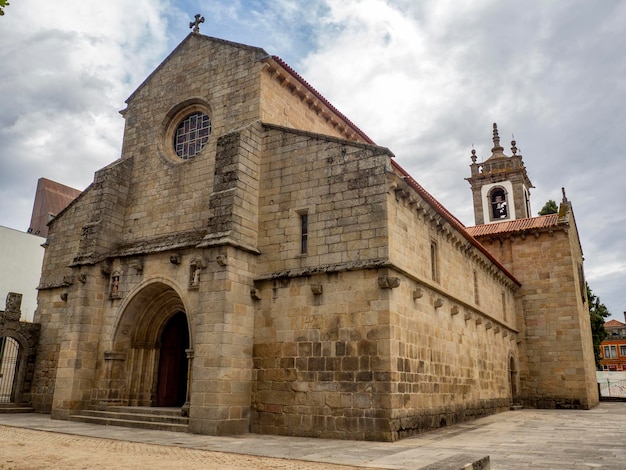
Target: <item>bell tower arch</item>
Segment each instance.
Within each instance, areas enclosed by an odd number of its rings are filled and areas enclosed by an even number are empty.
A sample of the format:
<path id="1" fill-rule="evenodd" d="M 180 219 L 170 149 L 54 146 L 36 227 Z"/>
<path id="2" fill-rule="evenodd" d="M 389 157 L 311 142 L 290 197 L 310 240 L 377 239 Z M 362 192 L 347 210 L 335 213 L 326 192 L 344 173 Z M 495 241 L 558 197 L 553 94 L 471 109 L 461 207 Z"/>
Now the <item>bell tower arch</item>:
<path id="1" fill-rule="evenodd" d="M 476 225 L 500 222 L 531 217 L 530 200 L 530 190 L 532 186 L 522 159 L 522 155 L 518 153 L 515 140 L 511 142 L 512 157 L 505 155 L 503 147 L 501 147 L 497 124 L 493 123 L 493 146 L 491 155 L 485 162 L 477 163 L 476 151 L 472 150 L 471 161 L 471 176 L 465 179 L 470 183 L 472 192 Z"/>

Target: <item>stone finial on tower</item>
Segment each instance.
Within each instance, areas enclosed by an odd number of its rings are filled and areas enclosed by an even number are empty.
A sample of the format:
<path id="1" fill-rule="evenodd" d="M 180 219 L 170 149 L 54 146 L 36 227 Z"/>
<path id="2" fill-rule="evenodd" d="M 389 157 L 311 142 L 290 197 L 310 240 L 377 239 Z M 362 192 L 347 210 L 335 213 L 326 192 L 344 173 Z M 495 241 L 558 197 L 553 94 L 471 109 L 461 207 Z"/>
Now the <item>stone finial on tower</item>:
<path id="1" fill-rule="evenodd" d="M 563 203 L 568 202 L 568 200 L 566 196 L 565 188 L 563 186 L 562 188 L 562 201 Z"/>
<path id="2" fill-rule="evenodd" d="M 476 150 L 472 147 L 471 154 L 471 158 L 472 162 L 470 166 L 471 170 L 471 175 L 474 176 L 479 174 L 479 169 L 480 165 L 475 161 L 477 161 Z"/>
<path id="3" fill-rule="evenodd" d="M 195 14 L 195 19 L 194 21 L 189 23 L 189 29 L 193 28 L 193 33 L 199 33 L 199 26 L 200 24 L 205 22 L 205 18 L 199 14 Z"/>
<path id="4" fill-rule="evenodd" d="M 518 149 L 516 146 L 516 142 L 513 136 L 513 140 L 511 142 L 511 148 L 512 154 L 514 157 L 517 153 Z"/>
<path id="5" fill-rule="evenodd" d="M 500 140 L 497 125 L 496 123 L 493 123 L 493 143 L 494 145 L 492 149 L 492 156 L 490 157 L 499 156 L 504 156 L 503 149 L 500 144 Z"/>

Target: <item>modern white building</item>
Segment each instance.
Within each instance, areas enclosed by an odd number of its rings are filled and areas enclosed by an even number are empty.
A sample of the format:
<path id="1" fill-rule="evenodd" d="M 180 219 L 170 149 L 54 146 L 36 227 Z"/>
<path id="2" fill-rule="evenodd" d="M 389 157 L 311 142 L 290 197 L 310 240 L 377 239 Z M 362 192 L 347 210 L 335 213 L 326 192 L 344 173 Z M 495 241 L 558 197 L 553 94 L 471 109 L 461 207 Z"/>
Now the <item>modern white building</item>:
<path id="1" fill-rule="evenodd" d="M 37 303 L 37 287 L 39 283 L 44 253 L 43 243 L 46 239 L 39 236 L 6 227 L 0 226 L 0 262 L 2 266 L 0 273 L 0 310 L 4 310 L 4 303 L 8 293 L 13 292 L 22 294 L 21 315 L 21 321 L 32 322 Z"/>

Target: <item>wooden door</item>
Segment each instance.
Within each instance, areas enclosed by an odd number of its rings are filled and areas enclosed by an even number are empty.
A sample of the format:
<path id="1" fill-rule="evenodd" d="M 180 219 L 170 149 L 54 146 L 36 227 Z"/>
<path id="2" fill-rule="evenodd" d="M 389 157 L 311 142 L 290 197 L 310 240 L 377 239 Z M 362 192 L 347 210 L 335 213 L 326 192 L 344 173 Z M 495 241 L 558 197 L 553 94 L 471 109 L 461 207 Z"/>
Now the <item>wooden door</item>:
<path id="1" fill-rule="evenodd" d="M 186 354 L 185 350 L 189 348 L 189 334 L 186 315 L 180 311 L 172 317 L 165 326 L 161 338 L 161 346 L 158 373 L 157 400 L 157 406 L 166 407 L 182 406 L 186 401 L 188 367 Z"/>

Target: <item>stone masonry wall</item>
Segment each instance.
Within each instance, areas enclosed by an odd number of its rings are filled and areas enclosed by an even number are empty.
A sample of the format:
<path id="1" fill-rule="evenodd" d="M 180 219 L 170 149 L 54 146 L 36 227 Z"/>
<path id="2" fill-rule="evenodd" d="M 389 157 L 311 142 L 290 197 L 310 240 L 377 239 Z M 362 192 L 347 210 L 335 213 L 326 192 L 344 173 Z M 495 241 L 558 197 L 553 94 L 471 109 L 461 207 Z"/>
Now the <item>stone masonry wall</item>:
<path id="1" fill-rule="evenodd" d="M 383 184 L 385 163 L 389 158 L 384 149 L 326 138 L 311 134 L 268 126 L 265 142 L 265 154 L 261 170 L 259 206 L 259 275 L 297 269 L 319 269 L 331 265 L 368 263 L 368 261 L 386 259 L 388 238 L 385 208 L 386 192 Z M 308 247 L 306 255 L 301 254 L 300 216 L 305 212 L 308 216 Z"/>
<path id="2" fill-rule="evenodd" d="M 598 403 L 597 389 L 595 385 L 593 353 L 587 304 L 583 302 L 584 281 L 578 276 L 583 263 L 575 227 L 564 226 L 553 230 L 521 237 L 510 237 L 500 240 L 483 240 L 484 245 L 518 277 L 523 285 L 520 294 L 524 299 L 518 322 L 521 327 L 521 357 L 520 378 L 521 382 L 520 399 L 525 405 L 543 408 L 590 408 Z"/>
<path id="3" fill-rule="evenodd" d="M 385 393 L 390 360 L 388 353 L 388 326 L 380 323 L 379 315 L 387 316 L 387 302 L 379 298 L 377 266 L 384 263 L 387 255 L 387 235 L 385 205 L 384 167 L 389 157 L 380 149 L 267 126 L 266 157 L 262 163 L 259 208 L 259 260 L 255 291 L 259 299 L 256 304 L 254 349 L 255 375 L 252 404 L 253 408 L 251 431 L 267 433 L 361 439 L 389 440 L 389 405 Z M 300 215 L 308 214 L 307 253 L 301 253 Z"/>
<path id="4" fill-rule="evenodd" d="M 257 433 L 366 440 L 391 440 L 390 426 L 389 373 L 391 358 L 389 354 L 389 325 L 384 323 L 388 316 L 387 303 L 377 285 L 377 269 L 364 269 L 293 278 L 284 278 L 257 283 L 261 298 L 257 303 L 255 323 L 254 366 L 251 431 Z"/>
<path id="5" fill-rule="evenodd" d="M 309 93 L 300 85 L 298 90 L 279 81 L 265 71 L 261 75 L 261 118 L 263 122 L 274 124 L 284 127 L 310 131 L 340 138 L 342 137 L 336 125 L 329 121 L 326 115 L 308 106 L 314 102 L 304 97 L 302 93 Z M 324 106 L 317 103 L 318 106 Z"/>
<path id="6" fill-rule="evenodd" d="M 122 158 L 134 158 L 132 193 L 126 218 L 128 226 L 124 233 L 124 243 L 129 244 L 146 237 L 160 237 L 176 231 L 181 232 L 200 229 L 205 226 L 210 215 L 209 200 L 214 189 L 215 157 L 220 137 L 259 119 L 260 67 L 256 60 L 261 54 L 261 49 L 239 46 L 192 33 L 179 47 L 128 100 L 128 108 L 124 113 L 126 122 Z M 172 134 L 167 131 L 181 119 L 187 106 L 195 106 L 210 116 L 212 129 L 210 138 L 201 152 L 189 160 L 182 160 L 174 154 Z"/>
<path id="7" fill-rule="evenodd" d="M 80 208 L 94 204 L 94 193 L 88 188 L 56 219 L 49 225 L 48 244 L 45 251 L 41 279 L 38 294 L 38 307 L 34 316 L 34 322 L 42 325 L 34 376 L 32 394 L 33 407 L 39 412 L 49 412 L 51 408 L 57 371 L 58 359 L 64 326 L 67 320 L 66 309 L 66 302 L 62 297 L 75 282 L 74 271 L 69 266 L 79 250 L 82 229 L 90 220 L 90 213 Z M 62 219 L 64 223 L 58 223 Z"/>
<path id="8" fill-rule="evenodd" d="M 512 399 L 510 368 L 511 359 L 518 368 L 516 309 L 516 284 L 438 214 L 413 190 L 390 177 L 388 195 L 390 242 L 390 259 L 397 270 L 390 270 L 389 276 L 398 279 L 398 287 L 389 290 L 390 311 L 388 320 L 391 330 L 391 407 L 393 411 L 392 428 L 394 439 L 404 437 L 429 429 L 508 409 Z M 433 273 L 433 248 L 436 259 Z"/>

